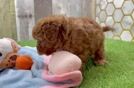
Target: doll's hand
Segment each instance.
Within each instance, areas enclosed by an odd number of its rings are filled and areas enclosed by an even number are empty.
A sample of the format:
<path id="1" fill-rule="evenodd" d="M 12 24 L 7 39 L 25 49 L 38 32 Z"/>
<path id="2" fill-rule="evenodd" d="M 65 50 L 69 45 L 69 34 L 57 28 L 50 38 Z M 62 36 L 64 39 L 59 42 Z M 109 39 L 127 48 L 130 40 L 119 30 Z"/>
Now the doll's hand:
<path id="1" fill-rule="evenodd" d="M 16 63 L 17 54 L 12 54 L 8 56 L 0 63 L 0 68 L 14 68 Z"/>

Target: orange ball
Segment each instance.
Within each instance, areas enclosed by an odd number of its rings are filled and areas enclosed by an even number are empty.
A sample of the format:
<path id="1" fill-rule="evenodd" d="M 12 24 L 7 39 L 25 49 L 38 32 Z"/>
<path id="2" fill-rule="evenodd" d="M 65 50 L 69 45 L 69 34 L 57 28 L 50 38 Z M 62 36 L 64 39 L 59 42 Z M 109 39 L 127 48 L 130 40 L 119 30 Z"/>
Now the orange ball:
<path id="1" fill-rule="evenodd" d="M 15 65 L 16 69 L 29 70 L 31 69 L 33 62 L 30 56 L 22 55 L 20 56 L 18 56 L 16 60 L 16 67 Z"/>

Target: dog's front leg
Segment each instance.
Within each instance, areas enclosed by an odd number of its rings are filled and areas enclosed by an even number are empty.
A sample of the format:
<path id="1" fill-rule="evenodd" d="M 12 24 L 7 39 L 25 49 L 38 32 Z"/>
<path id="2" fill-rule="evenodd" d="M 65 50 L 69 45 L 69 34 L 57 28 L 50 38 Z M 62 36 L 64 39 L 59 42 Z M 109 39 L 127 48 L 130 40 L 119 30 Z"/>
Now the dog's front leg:
<path id="1" fill-rule="evenodd" d="M 102 45 L 95 53 L 94 59 L 94 63 L 97 65 L 104 65 L 106 62 L 104 58 L 105 58 L 104 51 L 104 46 Z"/>

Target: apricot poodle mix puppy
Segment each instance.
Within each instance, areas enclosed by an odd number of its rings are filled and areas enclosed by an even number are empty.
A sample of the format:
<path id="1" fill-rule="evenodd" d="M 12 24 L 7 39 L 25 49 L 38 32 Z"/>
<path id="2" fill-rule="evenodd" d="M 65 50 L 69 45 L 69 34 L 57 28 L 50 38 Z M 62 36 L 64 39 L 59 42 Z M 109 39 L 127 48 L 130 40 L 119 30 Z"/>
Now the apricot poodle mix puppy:
<path id="1" fill-rule="evenodd" d="M 87 62 L 89 56 L 93 56 L 95 64 L 103 64 L 105 63 L 104 54 L 104 33 L 102 33 L 111 29 L 109 26 L 102 27 L 94 21 L 90 19 L 86 18 L 77 18 L 61 16 L 49 16 L 42 19 L 34 26 L 33 31 L 33 36 L 37 41 L 37 49 L 39 54 L 44 54 L 48 55 L 60 50 L 64 50 L 68 51 L 77 55 L 81 58 L 82 62 L 85 63 Z"/>

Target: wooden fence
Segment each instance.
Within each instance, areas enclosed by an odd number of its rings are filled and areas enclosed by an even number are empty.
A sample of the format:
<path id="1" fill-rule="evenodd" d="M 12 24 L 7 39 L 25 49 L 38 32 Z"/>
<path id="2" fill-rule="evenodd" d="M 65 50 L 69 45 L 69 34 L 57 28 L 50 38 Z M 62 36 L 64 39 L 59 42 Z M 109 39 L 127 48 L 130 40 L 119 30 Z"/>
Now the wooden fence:
<path id="1" fill-rule="evenodd" d="M 0 37 L 10 37 L 14 39 L 21 40 L 28 40 L 32 39 L 32 29 L 34 25 L 37 21 L 39 19 L 45 16 L 55 14 L 63 14 L 68 16 L 72 16 L 79 17 L 85 16 L 93 18 L 95 18 L 95 0 L 0 0 L 0 33 Z"/>
<path id="2" fill-rule="evenodd" d="M 15 13 L 14 0 L 0 0 L 0 38 L 5 37 L 10 37 L 14 39 L 17 39 L 17 33 L 16 26 Z"/>

